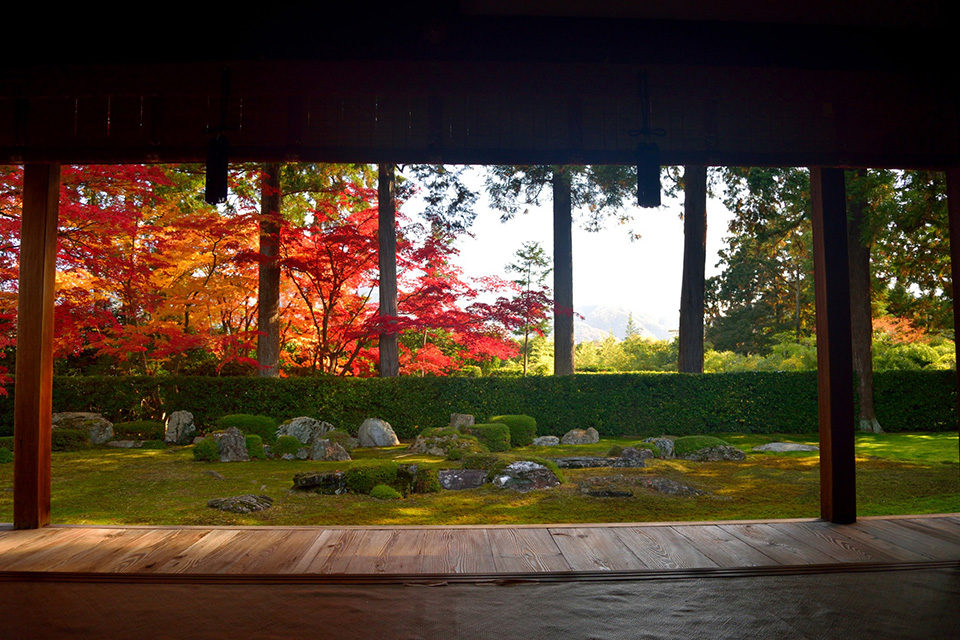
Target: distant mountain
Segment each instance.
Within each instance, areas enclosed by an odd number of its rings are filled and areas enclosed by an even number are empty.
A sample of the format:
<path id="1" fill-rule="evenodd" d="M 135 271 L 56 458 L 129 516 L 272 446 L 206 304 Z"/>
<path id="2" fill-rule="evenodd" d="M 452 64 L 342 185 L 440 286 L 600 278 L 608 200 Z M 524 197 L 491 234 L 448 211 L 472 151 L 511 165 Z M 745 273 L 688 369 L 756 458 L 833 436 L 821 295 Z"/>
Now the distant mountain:
<path id="1" fill-rule="evenodd" d="M 625 338 L 628 321 L 631 314 L 638 334 L 645 337 L 660 339 L 670 339 L 674 336 L 670 332 L 676 325 L 676 320 L 671 322 L 662 318 L 654 318 L 641 312 L 617 306 L 593 305 L 576 308 L 576 312 L 585 318 L 575 318 L 574 325 L 575 342 L 601 341 L 612 335 L 618 340 Z"/>

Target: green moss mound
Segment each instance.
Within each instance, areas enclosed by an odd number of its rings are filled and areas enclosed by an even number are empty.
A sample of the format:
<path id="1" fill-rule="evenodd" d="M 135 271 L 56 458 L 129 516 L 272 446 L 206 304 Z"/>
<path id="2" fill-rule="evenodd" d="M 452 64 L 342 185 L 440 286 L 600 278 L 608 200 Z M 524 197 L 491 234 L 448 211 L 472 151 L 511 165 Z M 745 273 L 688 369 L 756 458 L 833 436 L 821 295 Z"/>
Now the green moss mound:
<path id="1" fill-rule="evenodd" d="M 382 500 L 396 500 L 402 497 L 401 493 L 392 487 L 385 484 L 378 484 L 369 491 L 371 497 Z"/>
<path id="2" fill-rule="evenodd" d="M 3 464 L 12 462 L 14 458 L 14 454 L 8 449 L 4 448 L 0 448 L 0 464 Z"/>
<path id="3" fill-rule="evenodd" d="M 210 462 L 219 461 L 219 445 L 213 437 L 207 436 L 193 447 L 193 456 L 195 461 L 205 461 Z"/>
<path id="4" fill-rule="evenodd" d="M 628 446 L 638 449 L 646 449 L 651 451 L 656 457 L 660 457 L 662 454 L 659 447 L 653 443 L 645 442 L 634 442 Z"/>
<path id="5" fill-rule="evenodd" d="M 704 448 L 730 444 L 719 438 L 711 436 L 685 436 L 676 439 L 674 442 L 674 455 L 677 457 L 682 457 L 689 454 Z"/>
<path id="6" fill-rule="evenodd" d="M 89 444 L 89 440 L 86 432 L 81 430 L 73 429 L 53 429 L 51 439 L 52 451 L 74 451 L 86 448 Z"/>
<path id="7" fill-rule="evenodd" d="M 223 416 L 216 420 L 216 426 L 218 430 L 225 430 L 233 427 L 237 428 L 245 434 L 252 434 L 259 435 L 264 443 L 272 444 L 276 438 L 277 421 L 270 417 L 262 415 L 240 414 L 229 414 Z"/>
<path id="8" fill-rule="evenodd" d="M 245 435 L 245 442 L 248 455 L 251 459 L 265 459 L 266 455 L 262 438 L 258 435 L 254 434 Z"/>
<path id="9" fill-rule="evenodd" d="M 397 482 L 398 466 L 394 461 L 381 461 L 379 462 L 353 466 L 345 472 L 344 479 L 345 485 L 348 490 L 354 493 L 369 494 L 374 487 L 381 484 L 392 485 Z"/>
<path id="10" fill-rule="evenodd" d="M 164 426 L 161 422 L 149 420 L 136 420 L 138 421 L 118 422 L 113 425 L 114 438 L 120 440 L 162 440 L 164 437 Z"/>
<path id="11" fill-rule="evenodd" d="M 482 423 L 464 427 L 463 432 L 476 436 L 480 443 L 488 449 L 495 452 L 509 450 L 511 445 L 510 430 L 506 424 L 498 423 Z"/>
<path id="12" fill-rule="evenodd" d="M 506 424 L 510 431 L 510 438 L 511 446 L 516 447 L 521 447 L 530 445 L 537 434 L 537 425 L 536 421 L 532 416 L 520 414 L 509 414 L 490 417 L 490 423 L 499 423 Z"/>
<path id="13" fill-rule="evenodd" d="M 272 453 L 278 456 L 289 454 L 295 455 L 303 445 L 300 442 L 295 436 L 283 435 L 278 437 L 275 443 L 272 447 Z"/>
<path id="14" fill-rule="evenodd" d="M 350 451 L 354 449 L 357 441 L 346 431 L 341 429 L 334 429 L 321 436 L 327 439 L 333 443 L 340 444 L 345 450 Z"/>
<path id="15" fill-rule="evenodd" d="M 461 464 L 463 469 L 471 469 L 490 470 L 502 460 L 503 456 L 491 453 L 472 453 L 464 456 Z"/>

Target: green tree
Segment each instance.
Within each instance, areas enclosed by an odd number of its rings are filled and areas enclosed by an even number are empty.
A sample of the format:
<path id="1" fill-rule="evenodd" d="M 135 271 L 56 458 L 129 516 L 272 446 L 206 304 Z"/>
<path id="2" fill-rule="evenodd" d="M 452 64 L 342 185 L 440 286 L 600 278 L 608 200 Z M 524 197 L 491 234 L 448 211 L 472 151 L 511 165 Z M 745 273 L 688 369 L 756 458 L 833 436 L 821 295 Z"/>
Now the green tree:
<path id="1" fill-rule="evenodd" d="M 546 285 L 546 280 L 551 271 L 549 258 L 538 242 L 525 242 L 514 254 L 515 261 L 505 266 L 505 270 L 518 276 L 514 281 L 522 290 L 516 304 L 521 320 L 521 325 L 516 332 L 522 336 L 522 375 L 527 376 L 529 351 L 529 339 L 532 332 L 542 336 L 549 332 L 548 318 L 544 312 L 549 299 L 550 290 Z"/>

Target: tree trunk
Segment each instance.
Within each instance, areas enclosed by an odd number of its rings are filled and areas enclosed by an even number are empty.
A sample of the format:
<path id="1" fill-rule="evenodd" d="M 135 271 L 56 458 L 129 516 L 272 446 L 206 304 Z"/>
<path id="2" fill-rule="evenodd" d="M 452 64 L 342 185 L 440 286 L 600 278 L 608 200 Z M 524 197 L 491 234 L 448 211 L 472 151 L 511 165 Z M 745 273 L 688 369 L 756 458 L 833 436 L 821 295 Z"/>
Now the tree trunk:
<path id="1" fill-rule="evenodd" d="M 279 247 L 281 195 L 280 172 L 282 166 L 278 163 L 264 163 L 261 168 L 262 175 L 261 186 L 261 209 L 259 243 L 259 251 L 261 258 L 258 269 L 258 318 L 257 323 L 258 333 L 257 350 L 258 372 L 261 377 L 277 377 L 279 373 L 280 328 L 279 313 L 280 270 L 277 259 Z"/>
<path id="2" fill-rule="evenodd" d="M 685 187 L 684 192 L 684 250 L 680 310 L 678 372 L 702 373 L 704 358 L 704 291 L 706 224 L 706 166 L 692 165 L 684 168 Z"/>
<path id="3" fill-rule="evenodd" d="M 571 186 L 569 174 L 565 168 L 559 166 L 554 168 L 552 183 L 553 189 L 554 235 L 554 321 L 555 375 L 570 375 L 574 373 L 574 326 L 572 280 L 572 231 Z"/>
<path id="4" fill-rule="evenodd" d="M 872 311 L 871 307 L 870 242 L 865 240 L 864 235 L 866 201 L 862 188 L 851 189 L 851 196 L 848 202 L 848 247 L 850 278 L 851 330 L 853 366 L 856 375 L 859 404 L 858 422 L 860 431 L 879 433 L 883 430 L 875 415 L 873 392 L 872 351 Z M 857 181 L 862 184 L 866 177 L 866 170 L 857 170 Z"/>
<path id="5" fill-rule="evenodd" d="M 379 312 L 381 316 L 396 317 L 398 312 L 398 302 L 396 268 L 396 249 L 395 168 L 393 164 L 382 164 L 378 166 L 379 176 L 379 189 L 378 202 L 379 212 L 378 231 L 379 251 L 378 255 L 380 279 L 379 292 Z M 395 377 L 399 375 L 399 358 L 397 334 L 390 330 L 380 334 L 379 343 L 380 377 Z"/>

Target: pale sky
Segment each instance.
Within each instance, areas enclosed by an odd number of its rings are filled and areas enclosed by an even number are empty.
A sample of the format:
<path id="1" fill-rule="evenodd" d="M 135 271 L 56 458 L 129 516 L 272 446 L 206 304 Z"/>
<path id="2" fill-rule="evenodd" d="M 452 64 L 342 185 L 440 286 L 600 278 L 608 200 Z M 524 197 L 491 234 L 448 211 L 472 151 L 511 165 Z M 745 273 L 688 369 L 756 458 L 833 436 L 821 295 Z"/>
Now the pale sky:
<path id="1" fill-rule="evenodd" d="M 668 329 L 677 329 L 682 268 L 683 237 L 682 200 L 664 198 L 664 206 L 657 209 L 630 208 L 634 219 L 632 228 L 642 235 L 638 240 L 630 240 L 628 227 L 611 220 L 602 231 L 590 233 L 576 226 L 576 212 L 573 236 L 574 306 L 597 305 L 624 307 L 639 314 L 662 320 Z M 460 253 L 457 261 L 467 276 L 499 275 L 506 278 L 504 266 L 513 261 L 513 254 L 525 241 L 538 241 L 552 257 L 552 208 L 548 191 L 544 204 L 505 222 L 500 222 L 500 213 L 490 209 L 483 195 L 478 203 L 478 214 L 472 230 L 474 238 L 463 237 L 457 243 Z M 731 214 L 718 200 L 710 199 L 707 205 L 707 248 L 706 277 L 717 275 L 718 252 L 723 246 Z M 403 209 L 413 214 L 419 204 L 410 200 Z"/>

